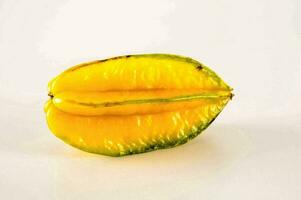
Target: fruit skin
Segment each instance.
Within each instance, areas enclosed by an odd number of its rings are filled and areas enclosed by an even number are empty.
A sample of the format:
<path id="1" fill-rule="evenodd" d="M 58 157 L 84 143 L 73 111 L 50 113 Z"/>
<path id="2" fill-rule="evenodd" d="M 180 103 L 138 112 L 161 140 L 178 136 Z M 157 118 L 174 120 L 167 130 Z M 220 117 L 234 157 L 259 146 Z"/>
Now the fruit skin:
<path id="1" fill-rule="evenodd" d="M 47 121 L 49 127 L 55 135 L 67 143 L 82 150 L 89 152 L 112 156 L 121 156 L 152 151 L 152 150 L 168 148 L 183 144 L 195 137 L 208 127 L 215 119 L 227 103 L 232 97 L 231 88 L 220 79 L 212 70 L 200 63 L 192 59 L 180 56 L 161 54 L 151 54 L 147 55 L 142 55 L 124 56 L 83 64 L 70 68 L 54 79 L 49 84 L 49 96 L 52 98 L 45 104 L 45 111 L 47 115 Z M 192 110 L 201 108 L 208 104 L 212 105 L 206 111 L 200 110 L 201 117 L 189 121 L 187 116 L 182 119 L 188 121 L 183 137 L 178 137 L 171 140 L 167 140 L 168 134 L 164 133 L 160 134 L 154 136 L 156 143 L 144 139 L 141 143 L 141 135 L 148 135 L 148 129 L 139 135 L 139 127 L 131 127 L 137 138 L 131 141 L 136 145 L 128 145 L 126 139 L 119 135 L 119 138 L 114 138 L 114 134 L 117 135 L 119 134 L 109 132 L 112 136 L 109 141 L 117 142 L 112 150 L 105 149 L 104 140 L 104 136 L 100 137 L 101 133 L 96 132 L 100 128 L 96 125 L 98 119 L 104 121 L 110 117 L 110 113 L 107 115 L 102 112 L 98 113 L 88 111 L 84 117 L 78 108 L 70 106 L 68 109 L 64 103 L 63 107 L 59 107 L 59 104 L 55 105 L 55 97 L 65 91 L 63 90 L 59 90 L 60 87 L 64 89 L 64 84 L 60 85 L 59 81 L 63 82 L 66 75 L 82 68 L 89 67 L 96 63 L 104 63 L 111 60 L 126 59 L 130 57 L 148 57 L 156 59 L 160 59 L 181 60 L 178 62 L 185 62 L 192 63 L 197 70 L 203 70 L 208 77 L 216 81 L 210 89 L 214 92 L 218 93 L 220 90 L 226 93 L 226 95 L 216 97 L 216 99 L 208 100 L 208 96 L 204 95 L 199 99 L 200 105 L 196 105 Z M 76 136 L 67 132 L 70 131 L 76 132 L 77 130 L 71 125 L 67 131 L 63 129 L 68 126 L 60 123 L 57 119 L 62 116 L 66 117 L 60 119 L 68 119 L 65 124 L 72 123 L 72 121 L 78 122 L 81 124 L 80 128 L 87 127 L 87 131 L 83 131 Z M 117 121 L 123 122 L 124 117 L 129 118 L 125 112 L 122 117 L 121 112 L 119 116 L 115 116 Z M 142 119 L 146 113 L 133 113 L 137 118 Z M 93 109 L 95 107 L 93 103 L 88 103 L 85 108 Z M 157 123 L 152 126 L 161 126 L 164 131 L 167 132 L 167 127 L 162 126 Z M 184 126 L 179 126 L 178 131 L 184 132 Z M 84 141 L 90 143 L 87 145 L 82 145 L 80 141 Z M 89 133 L 93 137 L 87 138 L 83 137 Z M 79 90 L 74 92 L 82 93 L 87 91 Z M 158 137 L 163 138 L 163 142 L 159 142 Z M 155 119 L 157 118 L 156 114 L 151 114 Z M 86 123 L 87 119 L 89 123 L 91 120 L 93 124 Z M 120 132 L 121 130 L 128 127 L 120 127 Z M 167 112 L 171 113 L 176 111 L 171 110 Z M 76 89 L 78 89 L 71 84 L 69 85 Z M 61 99 L 62 103 L 67 99 Z M 88 98 L 89 102 L 94 99 Z M 88 93 L 83 93 L 84 97 Z M 80 87 L 84 88 L 85 84 Z M 116 111 L 112 114 L 116 115 Z M 173 117 L 173 113 L 169 116 Z M 110 126 L 106 129 L 110 130 Z M 179 135 L 175 130 L 175 134 Z M 196 122 L 199 119 L 203 120 Z M 180 103 L 179 106 L 184 105 Z M 158 104 L 160 105 L 164 106 L 164 104 Z M 141 110 L 145 109 L 143 106 Z M 98 137 L 101 139 L 94 139 Z M 93 146 L 94 143 L 98 144 Z M 191 103 L 196 103 L 195 101 Z"/>

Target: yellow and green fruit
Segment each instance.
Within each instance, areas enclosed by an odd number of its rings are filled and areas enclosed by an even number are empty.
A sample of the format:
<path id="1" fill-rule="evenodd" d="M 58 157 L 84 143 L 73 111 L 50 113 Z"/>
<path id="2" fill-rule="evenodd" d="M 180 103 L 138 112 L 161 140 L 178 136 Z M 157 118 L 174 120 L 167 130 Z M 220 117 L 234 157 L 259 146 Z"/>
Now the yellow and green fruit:
<path id="1" fill-rule="evenodd" d="M 45 110 L 48 126 L 54 134 L 65 142 L 84 151 L 112 156 L 120 156 L 146 152 L 158 149 L 173 147 L 182 144 L 195 137 L 210 125 L 232 97 L 231 88 L 215 73 L 207 67 L 199 62 L 190 58 L 175 55 L 163 54 L 147 54 L 143 55 L 135 55 L 123 56 L 81 64 L 68 69 L 50 81 L 48 88 L 50 98 L 45 105 Z"/>

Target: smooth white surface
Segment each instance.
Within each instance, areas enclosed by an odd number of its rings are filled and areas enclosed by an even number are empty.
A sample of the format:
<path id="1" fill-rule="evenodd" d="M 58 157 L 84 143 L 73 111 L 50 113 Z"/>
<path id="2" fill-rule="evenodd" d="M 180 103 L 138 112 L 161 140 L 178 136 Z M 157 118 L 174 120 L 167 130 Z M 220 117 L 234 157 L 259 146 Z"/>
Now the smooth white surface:
<path id="1" fill-rule="evenodd" d="M 301 92 L 301 12 L 299 0 L 263 0 L 175 1 L 171 0 L 129 1 L 34 1 L 0 0 L 0 195 L 0 199 L 175 199 L 229 199 L 233 200 L 264 199 L 282 199 L 301 200 L 301 108 L 300 104 Z M 180 147 L 144 154 L 118 158 L 113 158 L 85 153 L 66 145 L 54 137 L 47 128 L 43 111 L 43 104 L 47 98 L 46 86 L 50 79 L 68 67 L 82 62 L 125 54 L 145 53 L 160 52 L 180 54 L 192 57 L 210 66 L 233 88 L 236 95 L 215 122 L 201 135 L 192 141 Z"/>

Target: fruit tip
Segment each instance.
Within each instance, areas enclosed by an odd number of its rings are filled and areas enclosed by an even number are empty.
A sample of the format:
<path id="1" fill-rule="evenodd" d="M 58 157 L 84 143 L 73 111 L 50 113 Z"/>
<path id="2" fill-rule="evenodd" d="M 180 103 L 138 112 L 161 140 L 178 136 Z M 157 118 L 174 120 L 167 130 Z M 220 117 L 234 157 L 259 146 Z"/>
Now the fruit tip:
<path id="1" fill-rule="evenodd" d="M 48 95 L 51 99 L 55 96 L 53 94 L 49 92 Z"/>

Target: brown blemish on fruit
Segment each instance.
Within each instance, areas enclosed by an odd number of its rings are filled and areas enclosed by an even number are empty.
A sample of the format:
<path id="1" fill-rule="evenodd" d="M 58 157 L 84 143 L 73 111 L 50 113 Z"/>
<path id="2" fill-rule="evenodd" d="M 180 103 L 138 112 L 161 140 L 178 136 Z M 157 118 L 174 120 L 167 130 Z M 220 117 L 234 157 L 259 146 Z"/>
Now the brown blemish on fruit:
<path id="1" fill-rule="evenodd" d="M 200 65 L 196 67 L 198 70 L 202 70 L 204 68 L 202 67 L 204 66 Z"/>

